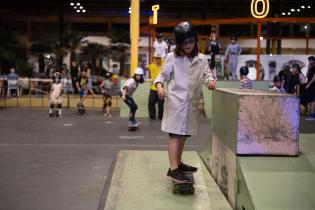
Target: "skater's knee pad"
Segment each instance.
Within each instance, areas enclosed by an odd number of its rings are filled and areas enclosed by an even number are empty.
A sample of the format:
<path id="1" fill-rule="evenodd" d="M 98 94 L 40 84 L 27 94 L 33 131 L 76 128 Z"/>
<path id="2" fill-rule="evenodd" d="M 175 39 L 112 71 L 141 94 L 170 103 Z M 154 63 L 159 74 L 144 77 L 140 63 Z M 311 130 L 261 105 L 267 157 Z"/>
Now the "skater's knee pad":
<path id="1" fill-rule="evenodd" d="M 107 104 L 110 108 L 112 106 L 112 102 L 110 101 L 109 100 Z"/>
<path id="2" fill-rule="evenodd" d="M 54 109 L 54 103 L 51 103 L 50 106 L 51 109 Z"/>
<path id="3" fill-rule="evenodd" d="M 62 104 L 60 103 L 58 103 L 57 106 L 60 110 L 62 108 Z"/>

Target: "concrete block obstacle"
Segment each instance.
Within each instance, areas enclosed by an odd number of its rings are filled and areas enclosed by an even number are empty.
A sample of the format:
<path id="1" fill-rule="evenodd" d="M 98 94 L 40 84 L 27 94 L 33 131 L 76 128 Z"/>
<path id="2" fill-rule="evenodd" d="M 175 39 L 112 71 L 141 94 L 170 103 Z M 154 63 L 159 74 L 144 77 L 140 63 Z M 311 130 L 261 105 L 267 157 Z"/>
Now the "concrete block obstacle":
<path id="1" fill-rule="evenodd" d="M 209 139 L 199 154 L 222 192 L 228 200 L 233 209 L 240 210 L 278 210 L 297 209 L 310 210 L 315 208 L 315 134 L 299 134 L 299 100 L 295 96 L 252 90 L 226 89 L 219 89 L 213 92 L 213 105 Z"/>
<path id="2" fill-rule="evenodd" d="M 290 94 L 281 94 L 267 91 L 253 90 L 227 88 L 223 88 L 213 92 L 213 103 L 212 128 L 213 135 L 237 154 L 250 155 L 287 155 L 294 156 L 298 154 L 298 144 L 299 122 L 300 109 L 298 97 Z"/>

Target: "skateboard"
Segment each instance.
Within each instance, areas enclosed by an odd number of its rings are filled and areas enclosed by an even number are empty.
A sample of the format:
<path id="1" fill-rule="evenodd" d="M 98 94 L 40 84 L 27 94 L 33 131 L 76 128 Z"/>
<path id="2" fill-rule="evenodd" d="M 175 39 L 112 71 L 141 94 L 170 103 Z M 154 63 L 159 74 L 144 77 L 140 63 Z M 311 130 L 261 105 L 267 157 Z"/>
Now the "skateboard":
<path id="1" fill-rule="evenodd" d="M 81 116 L 85 114 L 85 109 L 84 105 L 80 104 L 78 104 L 77 109 L 78 112 Z"/>
<path id="2" fill-rule="evenodd" d="M 194 185 L 195 181 L 194 180 L 193 174 L 188 174 L 187 176 L 190 180 L 189 182 L 185 183 L 179 183 L 172 180 L 173 192 L 174 194 L 178 194 L 189 195 L 194 194 L 195 190 Z"/>
<path id="3" fill-rule="evenodd" d="M 139 126 L 128 126 L 128 131 L 135 131 L 139 130 Z"/>
<path id="4" fill-rule="evenodd" d="M 54 111 L 56 112 L 50 113 L 46 116 L 50 118 L 57 117 L 61 117 L 61 115 L 60 115 L 58 110 Z"/>

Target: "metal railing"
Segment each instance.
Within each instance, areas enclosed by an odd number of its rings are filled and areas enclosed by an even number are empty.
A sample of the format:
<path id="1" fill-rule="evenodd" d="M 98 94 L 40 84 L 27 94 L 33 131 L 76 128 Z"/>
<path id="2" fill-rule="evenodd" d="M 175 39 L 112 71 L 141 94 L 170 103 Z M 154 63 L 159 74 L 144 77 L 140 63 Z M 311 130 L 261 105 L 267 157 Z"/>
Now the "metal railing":
<path id="1" fill-rule="evenodd" d="M 19 89 L 19 97 L 15 88 L 11 89 L 10 94 L 8 91 L 7 81 L 6 78 L 0 78 L 0 107 L 15 107 L 38 108 L 45 108 L 49 107 L 49 94 L 50 88 L 52 81 L 51 79 L 29 78 L 19 78 L 17 87 L 15 87 Z M 63 87 L 63 107 L 68 108 L 72 108 L 76 107 L 78 102 L 80 98 L 79 94 L 75 94 L 73 89 L 72 84 L 70 79 L 62 79 Z M 92 87 L 96 96 L 90 94 L 87 98 L 85 102 L 85 107 L 91 109 L 102 109 L 103 105 L 103 97 L 99 90 L 98 92 L 99 85 L 95 85 Z M 120 105 L 120 98 L 117 92 L 118 89 L 118 92 L 120 87 L 114 86 L 115 92 L 116 93 L 112 98 L 112 108 L 119 109 Z"/>

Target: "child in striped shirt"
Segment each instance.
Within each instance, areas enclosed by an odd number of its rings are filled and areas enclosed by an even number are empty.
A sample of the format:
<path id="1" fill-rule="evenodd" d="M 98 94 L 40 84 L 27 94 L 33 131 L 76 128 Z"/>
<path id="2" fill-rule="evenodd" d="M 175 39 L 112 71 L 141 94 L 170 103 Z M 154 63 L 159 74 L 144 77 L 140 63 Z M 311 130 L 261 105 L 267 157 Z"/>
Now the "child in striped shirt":
<path id="1" fill-rule="evenodd" d="M 252 89 L 252 82 L 247 76 L 249 72 L 248 67 L 244 66 L 240 68 L 240 89 Z"/>

